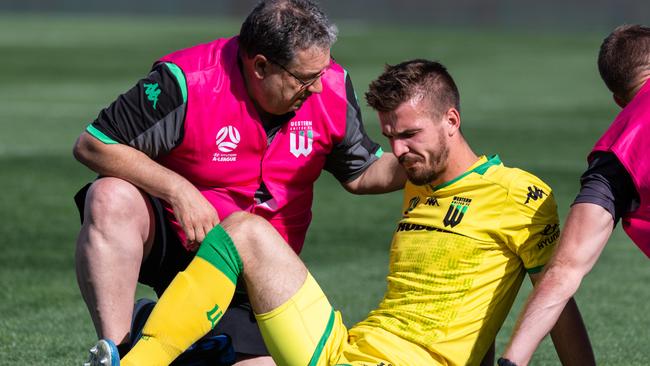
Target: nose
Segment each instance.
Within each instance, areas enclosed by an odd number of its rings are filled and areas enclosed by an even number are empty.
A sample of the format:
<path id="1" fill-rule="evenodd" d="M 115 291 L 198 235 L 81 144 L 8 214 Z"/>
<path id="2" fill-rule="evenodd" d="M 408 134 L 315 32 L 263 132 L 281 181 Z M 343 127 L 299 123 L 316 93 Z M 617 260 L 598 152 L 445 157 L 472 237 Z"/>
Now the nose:
<path id="1" fill-rule="evenodd" d="M 405 141 L 401 140 L 402 139 L 393 138 L 391 141 L 391 147 L 395 156 L 399 157 L 407 153 L 409 150 L 408 146 Z"/>
<path id="2" fill-rule="evenodd" d="M 307 87 L 307 90 L 308 92 L 313 94 L 314 93 L 318 94 L 322 92 L 323 87 L 322 80 L 322 76 L 320 76 L 311 84 Z"/>

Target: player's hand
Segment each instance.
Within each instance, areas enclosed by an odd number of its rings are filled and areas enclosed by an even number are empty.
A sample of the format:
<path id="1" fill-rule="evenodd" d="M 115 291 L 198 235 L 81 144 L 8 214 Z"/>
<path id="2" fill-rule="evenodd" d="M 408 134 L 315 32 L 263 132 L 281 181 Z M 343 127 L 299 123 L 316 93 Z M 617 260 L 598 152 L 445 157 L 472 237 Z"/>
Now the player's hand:
<path id="1" fill-rule="evenodd" d="M 205 237 L 220 221 L 220 219 L 217 212 L 210 202 L 192 185 L 188 182 L 185 186 L 179 187 L 170 201 L 174 213 L 186 236 L 186 246 L 192 250 L 196 250 Z"/>

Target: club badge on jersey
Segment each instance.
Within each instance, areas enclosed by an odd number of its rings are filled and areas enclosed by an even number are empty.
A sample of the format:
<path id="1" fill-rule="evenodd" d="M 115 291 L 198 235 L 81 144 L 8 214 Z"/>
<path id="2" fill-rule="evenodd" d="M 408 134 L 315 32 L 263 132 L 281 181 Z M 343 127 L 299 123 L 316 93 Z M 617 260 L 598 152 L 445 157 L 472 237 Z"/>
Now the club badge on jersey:
<path id="1" fill-rule="evenodd" d="M 298 159 L 302 154 L 306 157 L 312 152 L 313 148 L 314 133 L 313 130 L 313 122 L 309 120 L 304 121 L 291 121 L 289 125 L 290 141 L 290 152 Z"/>

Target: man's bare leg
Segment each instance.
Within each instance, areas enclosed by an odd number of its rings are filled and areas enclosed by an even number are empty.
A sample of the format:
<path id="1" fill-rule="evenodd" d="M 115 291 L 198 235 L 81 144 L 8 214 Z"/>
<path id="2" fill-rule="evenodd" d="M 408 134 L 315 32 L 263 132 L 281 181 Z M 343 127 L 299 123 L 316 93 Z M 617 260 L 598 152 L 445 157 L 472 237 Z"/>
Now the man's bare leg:
<path id="1" fill-rule="evenodd" d="M 89 310 L 98 337 L 109 339 L 119 344 L 127 340 L 131 322 L 134 296 L 141 264 L 151 248 L 154 232 L 153 212 L 148 197 L 133 185 L 121 179 L 106 177 L 94 182 L 88 192 L 85 203 L 84 220 L 77 242 L 76 257 L 77 280 L 84 300 Z"/>
<path id="2" fill-rule="evenodd" d="M 221 317 L 221 311 L 227 308 L 232 298 L 238 277 L 245 279 L 250 300 L 256 313 L 266 313 L 285 303 L 300 289 L 307 277 L 307 269 L 298 257 L 277 232 L 267 221 L 257 216 L 245 213 L 235 213 L 222 221 L 221 225 L 213 230 L 202 244 L 197 255 L 184 272 L 179 273 L 158 302 L 143 330 L 143 337 L 122 361 L 122 365 L 169 364 L 184 350 L 210 330 Z"/>
<path id="3" fill-rule="evenodd" d="M 273 227 L 261 217 L 240 212 L 232 215 L 222 222 L 222 227 L 230 236 L 240 256 L 244 268 L 243 273 L 252 307 L 256 313 L 266 313 L 285 303 L 298 291 L 305 281 L 307 274 L 307 269 L 301 260 Z"/>

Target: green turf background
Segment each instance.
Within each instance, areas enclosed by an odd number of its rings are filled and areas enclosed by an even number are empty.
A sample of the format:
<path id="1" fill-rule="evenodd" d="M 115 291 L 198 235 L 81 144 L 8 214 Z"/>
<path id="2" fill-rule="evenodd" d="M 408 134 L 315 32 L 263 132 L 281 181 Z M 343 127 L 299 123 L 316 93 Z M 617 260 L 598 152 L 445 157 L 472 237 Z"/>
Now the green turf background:
<path id="1" fill-rule="evenodd" d="M 238 32 L 239 21 L 195 18 L 62 17 L 0 15 L 0 272 L 0 365 L 79 365 L 96 336 L 77 288 L 73 261 L 74 245 L 79 224 L 71 196 L 94 175 L 71 157 L 72 142 L 103 107 L 145 75 L 155 58 L 179 48 Z M 349 70 L 361 98 L 369 81 L 379 74 L 383 64 L 419 57 L 437 59 L 447 65 L 461 90 L 464 134 L 478 153 L 499 153 L 506 164 L 521 167 L 539 175 L 554 188 L 563 218 L 577 190 L 586 152 L 618 111 L 599 79 L 595 64 L 597 48 L 608 30 L 591 34 L 544 31 L 527 32 L 492 29 L 442 29 L 431 27 L 382 26 L 342 21 L 340 38 L 332 54 Z M 348 194 L 326 173 L 317 184 L 312 225 L 303 256 L 335 306 L 343 311 L 346 323 L 352 325 L 376 305 L 384 291 L 390 235 L 399 216 L 400 194 L 360 197 Z M 650 266 L 644 256 L 617 228 L 598 265 L 584 281 L 578 297 L 600 365 L 647 365 L 649 361 Z M 533 365 L 559 364 L 549 341 L 545 341 L 533 360 Z M 366 127 L 375 139 L 389 149 L 378 128 L 376 116 L 363 104 Z M 497 339 L 497 350 L 503 350 L 515 319 L 511 314 Z M 530 288 L 526 283 L 512 313 L 516 313 Z M 140 295 L 151 296 L 149 291 L 141 288 Z"/>

